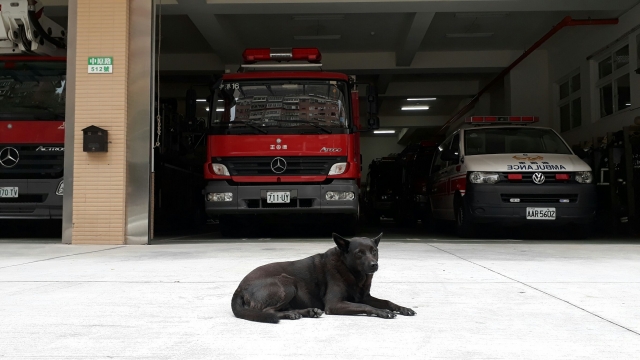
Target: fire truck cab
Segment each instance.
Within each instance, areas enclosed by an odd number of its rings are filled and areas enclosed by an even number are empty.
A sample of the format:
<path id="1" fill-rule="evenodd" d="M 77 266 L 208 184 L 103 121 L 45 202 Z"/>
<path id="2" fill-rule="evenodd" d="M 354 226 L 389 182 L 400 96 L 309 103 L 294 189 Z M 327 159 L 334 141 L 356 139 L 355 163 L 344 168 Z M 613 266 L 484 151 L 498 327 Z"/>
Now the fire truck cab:
<path id="1" fill-rule="evenodd" d="M 315 220 L 332 219 L 329 224 L 346 233 L 354 233 L 359 213 L 358 199 L 361 167 L 359 136 L 359 107 L 358 94 L 353 79 L 344 74 L 320 71 L 321 53 L 315 48 L 295 49 L 247 49 L 243 54 L 244 62 L 239 73 L 225 74 L 215 86 L 215 92 L 209 100 L 210 108 L 217 115 L 212 121 L 207 142 L 207 161 L 204 167 L 205 178 L 208 182 L 204 191 L 207 214 L 219 219 L 223 234 L 233 234 L 241 224 L 236 220 L 240 217 L 286 216 L 289 220 L 298 215 L 311 215 Z"/>
<path id="2" fill-rule="evenodd" d="M 591 167 L 574 154 L 566 142 L 553 130 L 548 128 L 525 126 L 539 121 L 537 117 L 493 117 L 487 116 L 466 118 L 466 124 L 477 126 L 460 129 L 449 136 L 439 147 L 431 167 L 432 181 L 430 200 L 433 218 L 440 220 L 455 220 L 458 234 L 465 237 L 473 235 L 475 227 L 483 224 L 496 223 L 507 225 L 533 223 L 542 225 L 559 224 L 586 225 L 579 228 L 585 230 L 595 217 L 596 194 Z"/>

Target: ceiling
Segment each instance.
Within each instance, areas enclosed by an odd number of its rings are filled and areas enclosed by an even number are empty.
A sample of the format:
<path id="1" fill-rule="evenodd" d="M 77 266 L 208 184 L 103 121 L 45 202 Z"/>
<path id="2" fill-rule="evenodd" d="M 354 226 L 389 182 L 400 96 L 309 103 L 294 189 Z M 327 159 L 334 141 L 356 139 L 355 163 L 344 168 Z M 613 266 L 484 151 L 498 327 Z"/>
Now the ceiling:
<path id="1" fill-rule="evenodd" d="M 174 91 L 178 97 L 183 86 L 204 85 L 226 70 L 236 70 L 246 47 L 318 47 L 323 54 L 324 69 L 357 75 L 359 81 L 376 83 L 381 95 L 380 118 L 387 128 L 436 128 L 458 109 L 461 103 L 474 95 L 480 88 L 567 15 L 577 18 L 616 18 L 637 4 L 639 0 L 474 0 L 379 0 L 363 1 L 315 0 L 162 0 L 163 5 L 158 7 L 161 48 L 161 80 L 168 90 L 162 93 Z M 44 0 L 45 14 L 66 27 L 67 0 Z M 408 97 L 437 97 L 429 103 L 430 109 L 425 111 L 401 111 Z M 410 136 L 424 137 L 425 131 L 412 131 Z M 294 39 L 300 37 L 313 37 L 306 40 Z"/>

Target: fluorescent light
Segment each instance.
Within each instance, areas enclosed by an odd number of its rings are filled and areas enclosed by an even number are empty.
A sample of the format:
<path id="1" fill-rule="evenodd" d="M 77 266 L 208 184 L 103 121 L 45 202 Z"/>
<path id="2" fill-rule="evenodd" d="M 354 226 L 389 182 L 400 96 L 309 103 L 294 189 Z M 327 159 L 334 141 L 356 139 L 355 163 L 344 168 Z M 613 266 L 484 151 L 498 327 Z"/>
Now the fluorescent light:
<path id="1" fill-rule="evenodd" d="M 395 133 L 395 130 L 374 130 L 374 134 L 391 134 Z"/>
<path id="2" fill-rule="evenodd" d="M 218 112 L 222 112 L 226 109 L 222 108 L 217 108 L 216 111 Z"/>
<path id="3" fill-rule="evenodd" d="M 405 106 L 400 109 L 402 110 L 428 110 L 429 108 L 429 106 Z"/>
<path id="4" fill-rule="evenodd" d="M 467 13 L 456 13 L 455 16 L 457 18 L 498 18 L 505 17 L 509 14 L 506 12 L 471 12 Z"/>
<path id="5" fill-rule="evenodd" d="M 409 98 L 406 100 L 411 101 L 429 101 L 436 100 L 436 98 Z"/>
<path id="6" fill-rule="evenodd" d="M 208 100 L 204 99 L 198 99 L 195 101 L 200 102 L 205 102 Z"/>
<path id="7" fill-rule="evenodd" d="M 448 38 L 472 38 L 485 37 L 489 37 L 493 36 L 494 33 L 449 33 L 445 35 Z"/>
<path id="8" fill-rule="evenodd" d="M 313 35 L 309 36 L 293 36 L 294 40 L 337 40 L 341 39 L 341 35 Z"/>
<path id="9" fill-rule="evenodd" d="M 624 104 L 627 106 L 631 106 L 631 103 L 626 103 L 628 104 Z"/>
<path id="10" fill-rule="evenodd" d="M 300 21 L 311 21 L 330 20 L 342 20 L 346 17 L 343 15 L 339 15 L 333 14 L 335 15 L 296 15 L 292 16 L 293 20 Z"/>

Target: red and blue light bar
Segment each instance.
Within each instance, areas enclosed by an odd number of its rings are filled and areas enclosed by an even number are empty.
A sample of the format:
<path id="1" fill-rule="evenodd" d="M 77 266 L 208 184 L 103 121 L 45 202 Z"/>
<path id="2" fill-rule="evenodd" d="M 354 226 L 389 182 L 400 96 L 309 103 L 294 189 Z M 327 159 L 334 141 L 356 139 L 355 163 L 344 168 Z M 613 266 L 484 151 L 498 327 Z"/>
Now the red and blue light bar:
<path id="1" fill-rule="evenodd" d="M 306 61 L 312 63 L 319 63 L 322 57 L 318 48 L 288 48 L 284 49 L 276 48 L 252 48 L 250 49 L 246 49 L 243 53 L 243 59 L 245 64 L 250 64 L 258 62 L 271 61 Z"/>

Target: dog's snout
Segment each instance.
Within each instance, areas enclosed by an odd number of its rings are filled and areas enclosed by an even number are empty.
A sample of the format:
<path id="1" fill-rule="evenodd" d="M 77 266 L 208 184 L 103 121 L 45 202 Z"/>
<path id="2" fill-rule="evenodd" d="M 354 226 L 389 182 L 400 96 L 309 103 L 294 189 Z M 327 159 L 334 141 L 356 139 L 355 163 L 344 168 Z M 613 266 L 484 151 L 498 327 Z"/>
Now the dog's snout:
<path id="1" fill-rule="evenodd" d="M 371 265 L 370 265 L 373 270 L 378 270 L 378 263 L 371 263 Z"/>

